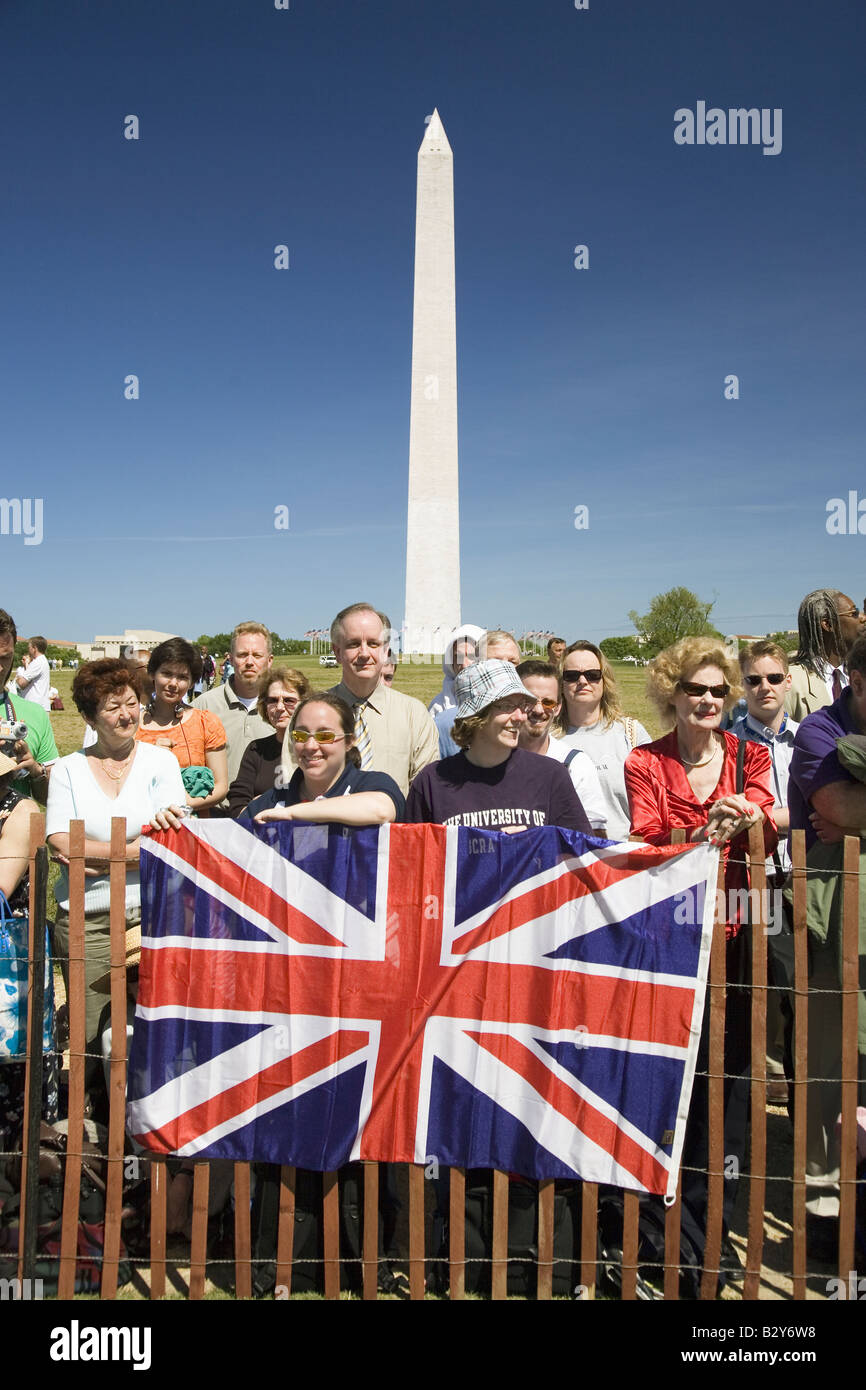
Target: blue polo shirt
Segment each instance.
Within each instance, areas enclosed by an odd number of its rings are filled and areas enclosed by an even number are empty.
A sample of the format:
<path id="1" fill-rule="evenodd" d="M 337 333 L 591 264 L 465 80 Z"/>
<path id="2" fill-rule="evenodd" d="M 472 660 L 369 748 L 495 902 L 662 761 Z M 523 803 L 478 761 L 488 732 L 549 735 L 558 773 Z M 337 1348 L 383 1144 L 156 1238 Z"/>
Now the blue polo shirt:
<path id="1" fill-rule="evenodd" d="M 838 700 L 828 706 L 807 715 L 800 724 L 795 739 L 789 776 L 788 799 L 791 829 L 805 829 L 807 854 L 818 839 L 808 819 L 813 808 L 810 803 L 815 792 L 834 782 L 853 782 L 857 780 L 839 761 L 835 742 L 843 736 L 860 731 L 853 718 L 850 689 L 845 689 Z"/>

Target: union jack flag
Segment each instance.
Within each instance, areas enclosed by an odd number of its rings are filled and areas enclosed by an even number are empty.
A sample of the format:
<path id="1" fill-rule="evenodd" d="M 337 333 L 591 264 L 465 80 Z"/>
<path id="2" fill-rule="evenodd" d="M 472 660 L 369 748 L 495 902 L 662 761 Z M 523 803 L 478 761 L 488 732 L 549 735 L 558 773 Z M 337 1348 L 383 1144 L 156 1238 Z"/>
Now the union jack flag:
<path id="1" fill-rule="evenodd" d="M 613 845 L 549 826 L 510 836 L 488 831 L 427 825 L 356 829 L 286 823 L 255 827 L 242 822 L 196 821 L 142 841 L 142 960 L 129 1083 L 129 1131 L 148 1149 L 198 1157 L 257 1160 L 330 1171 L 354 1159 L 496 1168 L 538 1178 L 575 1177 L 657 1193 L 674 1192 L 700 1032 L 713 913 L 718 850 L 708 846 Z"/>

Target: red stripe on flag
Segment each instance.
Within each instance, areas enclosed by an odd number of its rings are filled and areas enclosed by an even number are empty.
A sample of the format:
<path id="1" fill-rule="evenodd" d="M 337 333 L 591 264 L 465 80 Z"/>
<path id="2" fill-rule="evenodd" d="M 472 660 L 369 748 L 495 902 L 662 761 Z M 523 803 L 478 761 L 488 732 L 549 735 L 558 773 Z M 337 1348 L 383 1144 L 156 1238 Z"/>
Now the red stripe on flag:
<path id="1" fill-rule="evenodd" d="M 661 855 L 654 849 L 649 856 L 628 852 L 609 860 L 597 860 L 590 864 L 580 865 L 537 888 L 523 883 L 519 896 L 503 904 L 480 924 L 456 938 L 452 949 L 455 954 L 464 954 L 531 921 L 553 912 L 564 905 L 604 891 L 613 885 L 631 878 L 636 874 L 670 859 L 671 853 L 669 848 L 667 854 Z M 681 847 L 676 847 L 673 853 L 682 853 Z"/>
<path id="2" fill-rule="evenodd" d="M 476 1043 L 501 1061 L 519 1076 L 525 1079 L 545 1100 L 632 1175 L 649 1191 L 662 1194 L 666 1191 L 668 1173 L 664 1166 L 626 1135 L 617 1123 L 607 1117 L 568 1087 L 522 1043 L 503 1035 L 467 1033 Z"/>
<path id="3" fill-rule="evenodd" d="M 217 1126 L 232 1120 L 257 1104 L 353 1054 L 369 1044 L 369 1034 L 340 1030 L 284 1058 L 244 1080 L 180 1114 L 165 1125 L 137 1137 L 141 1143 L 150 1149 L 165 1152 L 176 1151 Z"/>
<path id="4" fill-rule="evenodd" d="M 152 838 L 180 858 L 188 866 L 197 889 L 208 891 L 208 877 L 217 886 L 237 899 L 245 908 L 262 916 L 292 939 L 302 944 L 338 946 L 343 942 L 315 921 L 274 892 L 269 885 L 236 864 L 194 833 L 183 827 L 178 831 L 165 831 L 154 834 Z M 290 863 L 275 850 L 275 861 L 277 865 Z"/>

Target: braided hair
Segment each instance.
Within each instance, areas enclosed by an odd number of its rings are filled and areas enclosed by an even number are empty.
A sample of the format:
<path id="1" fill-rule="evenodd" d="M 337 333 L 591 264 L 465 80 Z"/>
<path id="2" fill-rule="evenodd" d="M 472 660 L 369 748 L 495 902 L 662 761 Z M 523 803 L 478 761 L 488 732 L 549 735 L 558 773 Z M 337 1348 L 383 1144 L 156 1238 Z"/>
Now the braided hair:
<path id="1" fill-rule="evenodd" d="M 836 602 L 839 596 L 839 591 L 820 589 L 807 594 L 801 603 L 798 613 L 798 651 L 793 661 L 821 678 L 828 649 L 832 648 L 841 657 L 845 650 L 845 642 L 842 636 Z M 825 621 L 828 627 L 821 626 Z"/>

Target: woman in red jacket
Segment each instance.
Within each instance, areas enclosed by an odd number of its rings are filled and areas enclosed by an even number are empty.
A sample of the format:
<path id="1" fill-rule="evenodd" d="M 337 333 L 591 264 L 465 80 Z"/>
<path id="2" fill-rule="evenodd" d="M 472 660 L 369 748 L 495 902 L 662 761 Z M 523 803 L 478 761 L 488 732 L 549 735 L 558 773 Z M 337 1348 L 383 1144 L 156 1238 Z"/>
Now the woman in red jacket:
<path id="1" fill-rule="evenodd" d="M 675 725 L 670 734 L 634 750 L 624 763 L 633 833 L 652 844 L 670 844 L 673 829 L 683 828 L 692 842 L 707 840 L 721 846 L 725 864 L 726 934 L 730 940 L 738 935 L 742 894 L 735 891 L 747 885 L 743 860 L 750 826 L 763 822 L 766 852 L 771 855 L 779 837 L 772 817 L 771 764 L 768 749 L 756 743 L 746 742 L 742 792 L 736 789 L 737 737 L 718 728 L 724 711 L 735 704 L 741 693 L 739 668 L 716 639 L 704 637 L 686 638 L 663 651 L 649 666 L 648 693 L 664 721 Z"/>
<path id="2" fill-rule="evenodd" d="M 745 860 L 749 827 L 763 824 L 765 853 L 772 854 L 778 838 L 772 815 L 771 764 L 768 749 L 756 743 L 745 743 L 742 790 L 737 791 L 737 753 L 740 740 L 719 728 L 724 710 L 731 707 L 741 695 L 739 667 L 716 638 L 687 637 L 664 651 L 650 664 L 648 692 L 664 721 L 675 725 L 668 735 L 634 750 L 624 762 L 633 833 L 652 844 L 670 844 L 672 831 L 681 827 L 693 843 L 706 840 L 721 847 L 724 865 L 727 979 L 724 1052 L 725 1092 L 724 1118 L 726 1171 L 733 1175 L 725 1182 L 723 1263 L 739 1270 L 738 1260 L 726 1243 L 727 1226 L 736 1198 L 736 1177 L 745 1159 L 749 1087 L 750 994 L 743 984 L 747 978 L 748 939 L 741 918 L 748 883 Z M 707 1197 L 706 1176 L 708 1148 L 708 1003 L 705 1013 L 682 1161 L 683 1231 L 702 1261 Z"/>

